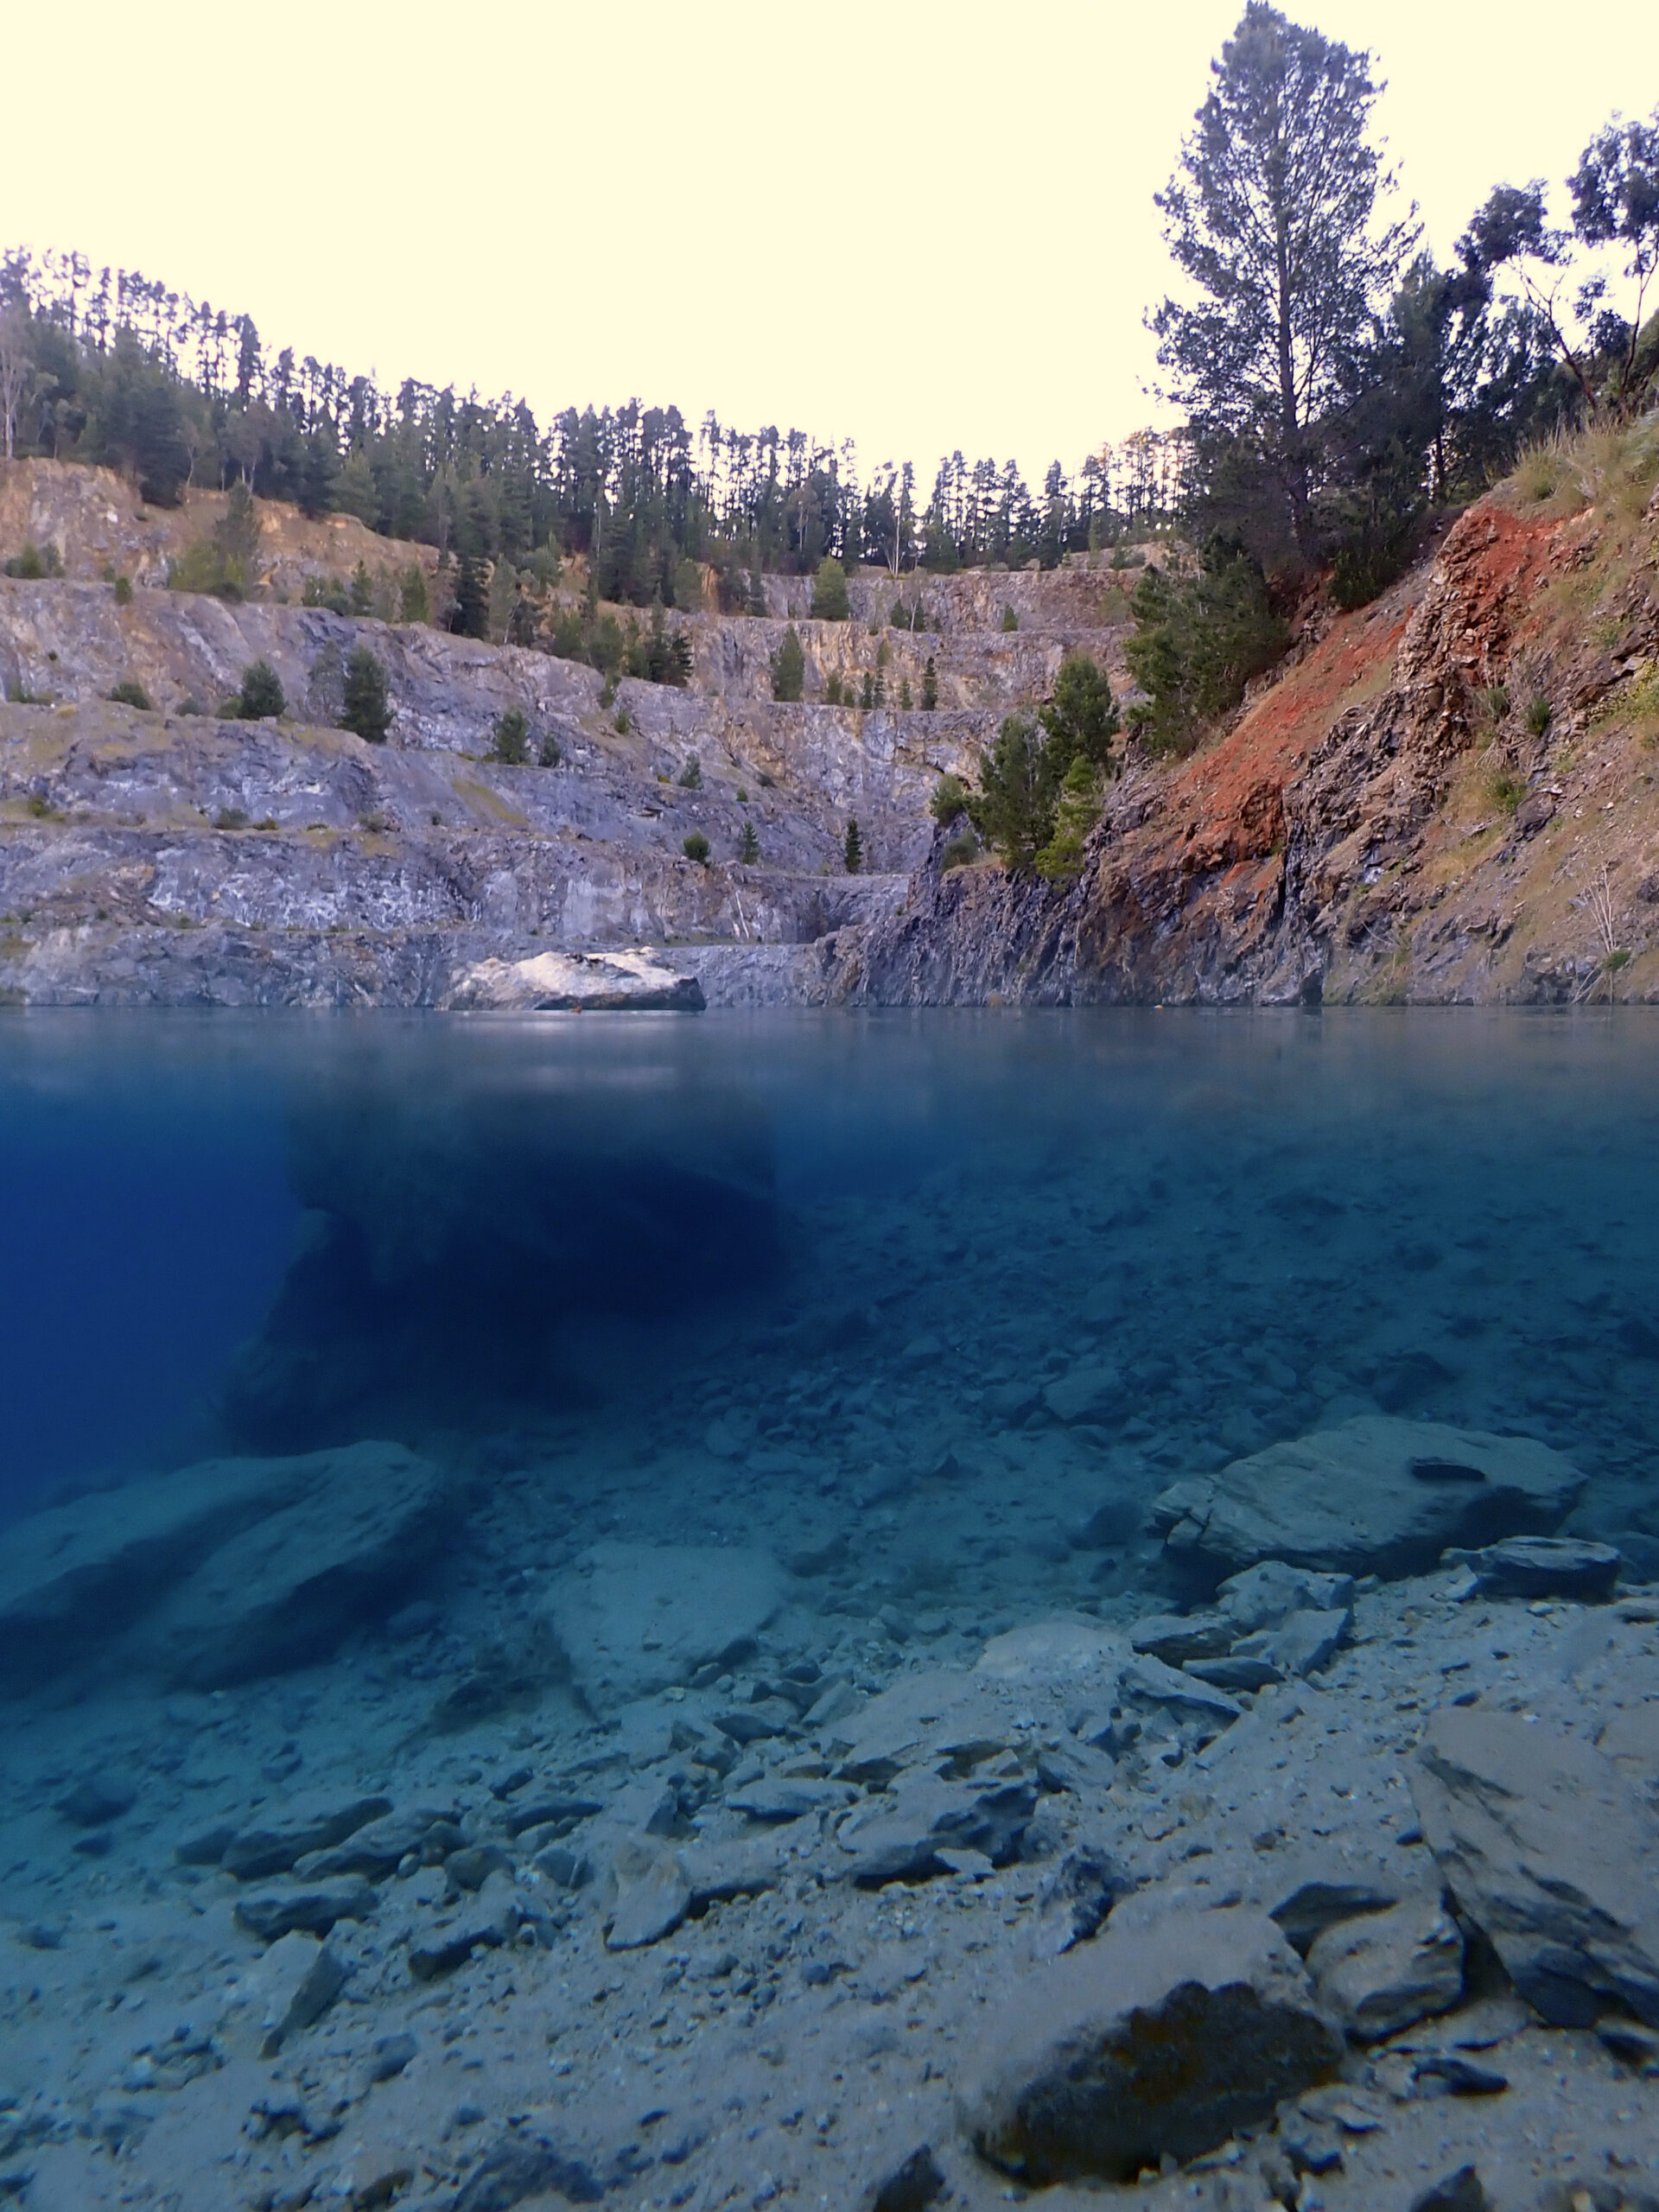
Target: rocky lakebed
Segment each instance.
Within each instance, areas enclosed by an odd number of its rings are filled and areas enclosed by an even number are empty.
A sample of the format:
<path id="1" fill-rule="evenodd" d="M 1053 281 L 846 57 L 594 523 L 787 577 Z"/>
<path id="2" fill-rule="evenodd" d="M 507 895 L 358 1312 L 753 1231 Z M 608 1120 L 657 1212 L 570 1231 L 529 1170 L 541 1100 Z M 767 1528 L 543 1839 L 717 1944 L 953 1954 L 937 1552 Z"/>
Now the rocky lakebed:
<path id="1" fill-rule="evenodd" d="M 1659 1580 L 1643 1154 L 1647 1048 L 1533 1028 L 1484 1037 L 1489 1073 L 1513 1047 L 1529 1082 L 1471 1079 L 1468 1030 L 1076 1028 L 894 1033 L 765 1031 L 764 1077 L 739 1032 L 664 1018 L 623 1032 L 470 1033 L 454 1084 L 379 1027 L 350 1046 L 356 1089 L 294 1031 L 270 1042 L 295 1087 L 280 1134 L 301 1226 L 264 1324 L 213 1384 L 218 1444 L 14 1500 L 0 1547 L 0 2197 L 36 2212 L 607 2204 L 622 2212 L 751 2208 L 1230 2207 L 1232 2212 L 1634 2212 L 1659 2203 Z M 38 1059 L 55 1118 L 77 1061 Z"/>

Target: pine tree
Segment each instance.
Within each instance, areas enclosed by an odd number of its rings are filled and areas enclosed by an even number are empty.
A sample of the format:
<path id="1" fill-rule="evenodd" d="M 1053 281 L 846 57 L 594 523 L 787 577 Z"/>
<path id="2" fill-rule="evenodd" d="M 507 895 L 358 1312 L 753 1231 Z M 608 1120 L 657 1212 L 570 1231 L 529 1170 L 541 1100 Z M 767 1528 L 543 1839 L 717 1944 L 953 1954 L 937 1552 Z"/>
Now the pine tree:
<path id="1" fill-rule="evenodd" d="M 1377 92 L 1368 56 L 1292 22 L 1265 0 L 1252 0 L 1224 51 L 1176 176 L 1158 200 L 1174 261 L 1205 298 L 1194 306 L 1167 297 L 1152 318 L 1162 364 L 1174 373 L 1176 397 L 1189 409 L 1198 440 L 1214 448 L 1243 442 L 1277 486 L 1285 530 L 1308 557 L 1316 546 L 1311 508 L 1320 423 L 1343 404 L 1415 233 L 1404 223 L 1374 231 L 1376 204 L 1392 185 L 1366 135 Z"/>
<path id="2" fill-rule="evenodd" d="M 787 626 L 776 653 L 772 657 L 771 668 L 773 697 L 779 702 L 798 702 L 802 698 L 804 678 L 804 655 L 798 632 L 791 622 Z"/>
<path id="3" fill-rule="evenodd" d="M 873 672 L 868 670 L 863 674 L 860 706 L 867 710 L 873 709 L 876 702 L 876 678 Z"/>
<path id="4" fill-rule="evenodd" d="M 489 606 L 480 566 L 468 556 L 461 558 L 457 575 L 453 630 L 461 636 L 482 639 L 488 635 Z"/>
<path id="5" fill-rule="evenodd" d="M 923 710 L 931 711 L 937 708 L 938 700 L 938 689 L 936 667 L 933 657 L 930 655 L 925 661 L 920 692 L 920 704 Z"/>
<path id="6" fill-rule="evenodd" d="M 378 659 L 366 646 L 359 645 L 350 653 L 345 665 L 342 709 L 339 726 L 372 743 L 385 741 L 391 720 L 385 671 Z"/>
<path id="7" fill-rule="evenodd" d="M 901 681 L 899 702 L 899 710 L 906 712 L 911 710 L 912 703 L 911 688 L 908 677 L 905 677 Z"/>
<path id="8" fill-rule="evenodd" d="M 841 562 L 832 557 L 826 557 L 819 565 L 815 580 L 810 612 L 814 619 L 833 621 L 845 621 L 850 619 L 850 606 L 845 570 Z"/>
<path id="9" fill-rule="evenodd" d="M 754 865 L 760 859 L 760 848 L 757 834 L 752 821 L 746 817 L 741 836 L 737 856 L 740 862 L 747 865 Z"/>
<path id="10" fill-rule="evenodd" d="M 527 719 L 521 709 L 506 709 L 495 718 L 492 731 L 493 759 L 505 765 L 527 766 L 530 757 L 530 734 Z"/>
<path id="11" fill-rule="evenodd" d="M 856 819 L 849 819 L 843 845 L 844 872 L 850 875 L 859 873 L 862 865 L 863 851 L 861 832 Z"/>
<path id="12" fill-rule="evenodd" d="M 399 609 L 401 621 L 405 624 L 426 623 L 429 619 L 429 600 L 424 572 L 418 563 L 410 563 L 399 579 Z"/>
<path id="13" fill-rule="evenodd" d="M 281 681 L 269 663 L 263 658 L 256 660 L 245 671 L 238 696 L 237 712 L 239 719 L 251 720 L 281 717 L 286 711 L 286 697 Z"/>
<path id="14" fill-rule="evenodd" d="M 349 587 L 349 604 L 351 614 L 357 617 L 365 617 L 372 613 L 374 595 L 373 583 L 364 561 L 360 557 L 353 570 Z"/>

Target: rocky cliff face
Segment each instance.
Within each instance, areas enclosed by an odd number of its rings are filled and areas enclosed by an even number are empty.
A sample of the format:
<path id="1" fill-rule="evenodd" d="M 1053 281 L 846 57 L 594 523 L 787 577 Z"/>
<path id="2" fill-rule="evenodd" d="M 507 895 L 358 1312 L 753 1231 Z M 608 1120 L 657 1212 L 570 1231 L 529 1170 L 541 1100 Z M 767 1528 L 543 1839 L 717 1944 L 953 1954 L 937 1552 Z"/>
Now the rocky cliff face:
<path id="1" fill-rule="evenodd" d="M 1544 486 L 1520 478 L 1461 518 L 1434 559 L 1368 609 L 1332 620 L 1219 741 L 1172 771 L 1135 766 L 1115 786 L 1082 879 L 1060 891 L 986 869 L 921 871 L 908 905 L 840 944 L 827 992 L 870 1002 L 987 1001 L 1286 1002 L 1300 1000 L 1535 1001 L 1659 995 L 1659 424 L 1582 443 Z"/>
<path id="2" fill-rule="evenodd" d="M 1433 559 L 1366 610 L 1313 621 L 1294 658 L 1219 740 L 1173 766 L 1135 760 L 1113 789 L 1081 880 L 1056 889 L 980 865 L 944 874 L 926 802 L 941 772 L 967 772 L 1010 706 L 1043 696 L 1065 651 L 1089 649 L 1125 690 L 1126 575 L 1099 566 L 931 578 L 856 575 L 849 623 L 810 620 L 810 579 L 767 578 L 765 617 L 684 616 L 694 671 L 683 691 L 624 680 L 605 706 L 598 672 L 547 655 L 284 604 L 276 583 L 374 558 L 389 575 L 419 555 L 349 525 L 272 512 L 261 542 L 270 595 L 236 607 L 156 587 L 168 555 L 211 524 L 214 502 L 147 518 L 107 473 L 23 464 L 0 479 L 0 552 L 27 538 L 57 548 L 66 579 L 0 585 L 0 991 L 15 1000 L 451 1004 L 481 963 L 650 945 L 715 1003 L 1560 999 L 1659 995 L 1659 425 L 1588 437 L 1505 486 L 1457 523 Z M 391 743 L 374 747 L 336 729 L 346 656 L 361 640 L 387 667 L 394 716 Z M 264 657 L 282 676 L 294 719 L 255 725 L 210 718 L 251 660 Z M 825 693 L 880 672 L 891 702 L 932 659 L 939 709 L 831 706 Z M 493 721 L 517 707 L 559 765 L 512 768 L 488 758 Z M 803 702 L 773 702 L 769 663 L 791 619 L 806 654 Z M 844 830 L 856 817 L 869 874 L 842 874 Z M 108 702 L 122 681 L 142 684 L 152 713 Z M 919 610 L 927 629 L 893 628 L 894 607 Z M 737 861 L 746 822 L 759 838 L 759 861 Z M 683 855 L 693 831 L 709 839 L 707 866 Z M 124 606 L 107 575 L 141 579 Z"/>
<path id="3" fill-rule="evenodd" d="M 31 462 L 0 473 L 0 553 L 51 546 L 65 576 L 0 586 L 0 993 L 25 1001 L 444 1004 L 466 993 L 480 963 L 653 944 L 718 997 L 760 1001 L 807 995 L 825 963 L 796 950 L 897 907 L 932 840 L 925 804 L 941 771 L 966 769 L 1010 703 L 1044 690 L 1065 650 L 1084 642 L 1116 665 L 1125 630 L 1121 578 L 1106 572 L 957 577 L 926 585 L 924 632 L 889 626 L 896 587 L 872 573 L 854 579 L 855 620 L 843 625 L 809 620 L 810 580 L 768 580 L 776 610 L 763 617 L 687 616 L 694 674 L 684 690 L 623 679 L 607 704 L 596 671 L 547 655 L 293 605 L 308 576 L 365 567 L 385 578 L 430 553 L 381 541 L 346 518 L 311 524 L 288 510 L 261 507 L 261 596 L 239 605 L 165 589 L 167 562 L 213 525 L 223 502 L 205 495 L 170 517 L 146 512 L 111 474 Z M 386 667 L 393 714 L 390 743 L 372 747 L 337 728 L 346 656 L 365 642 Z M 213 711 L 257 658 L 276 669 L 290 706 L 282 721 L 218 721 Z M 934 660 L 941 706 L 860 709 L 824 703 L 832 677 L 856 689 L 880 667 L 891 702 Z M 793 612 L 808 664 L 802 702 L 772 701 L 769 661 Z M 490 758 L 494 719 L 511 708 L 526 715 L 534 757 L 556 753 L 556 766 L 512 767 Z M 843 838 L 849 818 L 859 821 L 867 873 L 843 873 Z M 152 711 L 111 702 L 118 684 L 140 685 Z M 737 860 L 746 822 L 755 830 L 759 860 Z M 683 854 L 694 832 L 709 840 L 707 865 Z"/>

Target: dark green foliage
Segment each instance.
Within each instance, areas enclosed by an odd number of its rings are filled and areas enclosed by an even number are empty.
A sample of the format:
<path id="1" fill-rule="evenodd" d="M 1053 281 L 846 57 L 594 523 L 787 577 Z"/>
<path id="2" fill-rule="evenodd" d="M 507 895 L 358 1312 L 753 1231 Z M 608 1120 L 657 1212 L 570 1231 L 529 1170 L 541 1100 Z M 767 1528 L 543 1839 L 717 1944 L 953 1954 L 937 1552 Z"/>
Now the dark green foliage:
<path id="1" fill-rule="evenodd" d="M 890 610 L 888 618 L 889 626 L 914 632 L 928 630 L 932 626 L 927 618 L 919 595 L 909 603 L 897 599 Z"/>
<path id="2" fill-rule="evenodd" d="M 343 685 L 343 705 L 339 726 L 372 743 L 384 742 L 389 732 L 391 718 L 385 670 L 378 659 L 366 645 L 358 645 L 348 654 L 345 665 Z"/>
<path id="3" fill-rule="evenodd" d="M 1068 654 L 1057 676 L 1053 698 L 1033 716 L 1021 713 L 1005 717 L 991 753 L 982 761 L 978 790 L 967 797 L 966 810 L 975 828 L 1014 871 L 1039 868 L 1057 875 L 1067 873 L 1098 808 L 1098 786 L 1115 766 L 1112 742 L 1120 722 L 1109 683 L 1089 655 Z M 1066 842 L 1050 853 L 1063 829 Z M 944 801 L 935 792 L 935 810 Z"/>
<path id="4" fill-rule="evenodd" d="M 1554 718 L 1554 710 L 1549 699 L 1541 693 L 1534 696 L 1529 705 L 1525 719 L 1528 731 L 1535 736 L 1541 736 L 1547 733 Z"/>
<path id="5" fill-rule="evenodd" d="M 947 772 L 941 777 L 930 799 L 930 811 L 936 823 L 947 827 L 967 811 L 970 794 L 967 787 L 956 774 Z"/>
<path id="6" fill-rule="evenodd" d="M 152 702 L 143 686 L 134 679 L 123 679 L 112 686 L 107 696 L 111 702 L 123 704 L 144 711 L 152 711 Z"/>
<path id="7" fill-rule="evenodd" d="M 844 834 L 842 854 L 844 871 L 849 875 L 861 872 L 863 861 L 862 838 L 856 819 L 849 819 Z"/>
<path id="8" fill-rule="evenodd" d="M 1077 875 L 1083 868 L 1087 837 L 1098 818 L 1101 806 L 1100 771 L 1090 759 L 1080 753 L 1071 761 L 1063 781 L 1049 839 L 1035 855 L 1036 871 L 1047 880 L 1066 880 Z"/>
<path id="9" fill-rule="evenodd" d="M 702 831 L 693 831 L 683 839 L 682 849 L 685 857 L 700 865 L 707 865 L 711 849 L 709 839 Z"/>
<path id="10" fill-rule="evenodd" d="M 920 706 L 924 710 L 931 711 L 937 708 L 938 701 L 938 686 L 934 658 L 930 654 L 925 662 L 920 691 Z"/>
<path id="11" fill-rule="evenodd" d="M 1052 832 L 1053 799 L 1044 789 L 1042 726 L 1028 715 L 1018 713 L 1005 717 L 989 755 L 982 756 L 978 787 L 967 804 L 969 818 L 979 835 L 999 851 L 1011 870 L 1028 869 Z"/>
<path id="12" fill-rule="evenodd" d="M 898 704 L 900 710 L 906 712 L 912 710 L 912 702 L 911 689 L 908 677 L 905 677 L 901 681 Z"/>
<path id="13" fill-rule="evenodd" d="M 861 709 L 868 710 L 873 709 L 876 703 L 876 677 L 874 671 L 866 671 L 863 675 L 859 703 Z"/>
<path id="14" fill-rule="evenodd" d="M 508 619 L 506 632 L 507 642 L 516 646 L 528 648 L 535 643 L 537 620 L 535 606 L 530 597 L 521 593 L 515 597 Z"/>
<path id="15" fill-rule="evenodd" d="M 522 710 L 514 708 L 504 710 L 494 720 L 492 729 L 492 757 L 505 765 L 526 766 L 530 758 L 530 733 L 527 719 Z"/>
<path id="16" fill-rule="evenodd" d="M 123 574 L 115 579 L 113 588 L 114 603 L 121 607 L 132 604 L 133 588 L 130 580 Z"/>
<path id="17" fill-rule="evenodd" d="M 839 674 L 833 672 L 825 678 L 824 704 L 839 708 L 843 700 L 843 689 L 842 681 Z"/>
<path id="18" fill-rule="evenodd" d="M 488 595 L 481 564 L 467 555 L 460 563 L 456 581 L 454 609 L 451 625 L 454 633 L 481 640 L 488 636 L 489 620 Z"/>
<path id="19" fill-rule="evenodd" d="M 613 615 L 607 613 L 593 621 L 587 636 L 587 656 L 592 664 L 608 679 L 613 680 L 621 668 L 626 652 L 626 643 L 620 626 Z"/>
<path id="20" fill-rule="evenodd" d="M 1273 608 L 1261 568 L 1238 545 L 1217 539 L 1207 547 L 1200 574 L 1194 578 L 1173 579 L 1155 565 L 1148 565 L 1137 584 L 1132 604 L 1138 627 L 1125 651 L 1129 667 L 1147 698 L 1132 714 L 1135 732 L 1154 753 L 1190 750 L 1207 725 L 1237 704 L 1249 679 L 1276 660 L 1287 643 L 1286 626 Z"/>
<path id="21" fill-rule="evenodd" d="M 798 633 L 791 622 L 787 626 L 779 646 L 770 660 L 773 698 L 780 702 L 798 702 L 802 697 L 804 677 L 804 656 Z"/>
<path id="22" fill-rule="evenodd" d="M 279 677 L 268 662 L 262 658 L 255 660 L 245 671 L 235 702 L 236 718 L 251 720 L 281 717 L 286 711 L 286 696 Z"/>
<path id="23" fill-rule="evenodd" d="M 22 580 L 35 581 L 61 577 L 63 574 L 62 562 L 54 544 L 48 543 L 42 550 L 31 542 L 26 543 L 18 554 L 10 557 L 3 564 L 3 575 Z"/>
<path id="24" fill-rule="evenodd" d="M 976 837 L 969 829 L 950 838 L 943 848 L 940 856 L 940 871 L 944 872 L 971 863 L 978 855 L 980 848 Z"/>
<path id="25" fill-rule="evenodd" d="M 688 758 L 677 779 L 680 787 L 691 791 L 702 790 L 702 777 L 698 756 L 694 753 Z"/>
<path id="26" fill-rule="evenodd" d="M 337 576 L 312 574 L 305 578 L 302 590 L 302 605 L 307 607 L 321 607 L 344 617 L 351 612 L 349 597 L 344 582 Z"/>
<path id="27" fill-rule="evenodd" d="M 841 561 L 827 556 L 820 564 L 815 579 L 810 611 L 814 619 L 835 621 L 845 621 L 850 619 L 850 605 L 845 569 Z"/>
<path id="28" fill-rule="evenodd" d="M 1002 632 L 1009 633 L 1017 632 L 1019 628 L 1019 620 L 1014 608 L 1010 605 L 1005 605 L 1001 613 L 1000 627 Z"/>
<path id="29" fill-rule="evenodd" d="M 372 614 L 374 604 L 374 584 L 365 563 L 359 559 L 353 570 L 349 587 L 349 611 L 354 617 L 364 618 Z"/>
<path id="30" fill-rule="evenodd" d="M 245 830 L 249 826 L 250 817 L 245 810 L 239 807 L 219 809 L 213 818 L 213 826 L 218 830 L 232 831 Z"/>
<path id="31" fill-rule="evenodd" d="M 545 769 L 556 768 L 561 764 L 563 754 L 556 738 L 550 731 L 543 734 L 537 753 L 537 765 Z"/>
<path id="32" fill-rule="evenodd" d="M 740 862 L 747 865 L 754 865 L 760 860 L 760 848 L 758 836 L 752 821 L 746 818 L 740 838 L 737 856 Z"/>
<path id="33" fill-rule="evenodd" d="M 588 658 L 585 626 L 581 613 L 572 607 L 559 611 L 549 639 L 549 650 L 554 656 L 572 660 L 583 660 Z"/>
<path id="34" fill-rule="evenodd" d="M 399 613 L 401 621 L 405 624 L 425 624 L 430 620 L 430 604 L 425 573 L 417 563 L 410 563 L 403 571 L 399 580 Z"/>
<path id="35" fill-rule="evenodd" d="M 1097 772 L 1108 772 L 1112 766 L 1112 740 L 1120 728 L 1119 713 L 1107 679 L 1089 653 L 1073 651 L 1064 658 L 1057 673 L 1052 701 L 1039 709 L 1039 717 L 1046 733 L 1046 748 L 1052 776 L 1058 785 L 1076 758 L 1085 758 Z"/>
<path id="36" fill-rule="evenodd" d="M 1281 502 L 1282 526 L 1307 558 L 1316 552 L 1311 499 L 1319 466 L 1310 434 L 1351 391 L 1379 308 L 1388 299 L 1414 234 L 1402 224 L 1376 231 L 1376 207 L 1390 185 L 1367 135 L 1378 89 L 1370 75 L 1370 57 L 1292 22 L 1264 0 L 1252 0 L 1222 54 L 1175 177 L 1159 199 L 1172 256 L 1200 298 L 1196 305 L 1166 298 L 1152 319 L 1164 364 L 1202 439 L 1248 448 L 1259 482 Z"/>

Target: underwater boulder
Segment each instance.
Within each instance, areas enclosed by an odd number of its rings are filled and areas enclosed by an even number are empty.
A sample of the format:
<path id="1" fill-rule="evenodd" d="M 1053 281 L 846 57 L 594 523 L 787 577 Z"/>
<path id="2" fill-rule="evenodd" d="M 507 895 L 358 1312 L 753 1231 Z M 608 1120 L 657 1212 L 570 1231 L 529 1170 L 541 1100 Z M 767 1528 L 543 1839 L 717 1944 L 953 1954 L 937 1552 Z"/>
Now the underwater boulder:
<path id="1" fill-rule="evenodd" d="M 1116 1912 L 1103 1933 L 1036 1972 L 996 2013 L 978 2069 L 961 2099 L 963 2126 L 979 2155 L 1033 2187 L 1091 2177 L 1127 2183 L 1167 2155 L 1184 2162 L 1215 2149 L 1241 2128 L 1261 2124 L 1280 2101 L 1332 2076 L 1342 2059 L 1342 2040 L 1324 2016 L 1302 1964 L 1270 1919 L 1248 1906 L 1203 1911 L 1173 1910 L 1139 1925 L 1120 1926 Z"/>
<path id="2" fill-rule="evenodd" d="M 1399 1577 L 1433 1568 L 1447 1548 L 1480 1546 L 1512 1535 L 1548 1532 L 1568 1513 L 1582 1485 L 1583 1476 L 1564 1456 L 1538 1441 L 1367 1414 L 1235 1461 L 1216 1475 L 1177 1483 L 1154 1502 L 1149 1518 L 1170 1554 L 1205 1576 L 1228 1577 L 1268 1559 L 1318 1570 Z"/>
<path id="3" fill-rule="evenodd" d="M 288 1458 L 214 1459 L 86 1495 L 15 1522 L 0 1550 L 0 1694 L 17 1694 L 99 1655 L 161 1606 L 179 1605 L 179 1619 L 198 1622 L 203 1657 L 179 1675 L 207 1687 L 239 1677 L 223 1665 L 263 1673 L 317 1654 L 357 1618 L 378 1613 L 429 1554 L 444 1518 L 448 1485 L 439 1471 L 397 1445 L 374 1443 Z M 254 1663 L 251 1623 L 262 1609 L 267 1621 L 263 1657 Z M 193 1596 L 179 1597 L 199 1574 Z M 213 1636 L 232 1636 L 219 1651 Z"/>
<path id="4" fill-rule="evenodd" d="M 1556 2026 L 1586 2027 L 1605 2010 L 1623 2011 L 1651 2027 L 1659 2027 L 1659 1897 L 1651 1821 L 1613 1760 L 1590 1745 L 1511 1713 L 1446 1707 L 1433 1716 L 1410 1780 L 1426 1840 L 1458 1912 L 1488 1937 L 1522 1997 Z"/>
<path id="5" fill-rule="evenodd" d="M 134 1656 L 149 1661 L 178 1687 L 210 1689 L 308 1664 L 328 1656 L 348 1631 L 396 1610 L 417 1573 L 434 1559 L 454 1523 L 453 1488 L 447 1472 L 400 1445 L 378 1441 L 313 1456 L 312 1479 L 304 1492 L 234 1535 L 183 1580 L 133 1634 Z"/>
<path id="6" fill-rule="evenodd" d="M 592 1709 L 607 1713 L 669 1686 L 686 1682 L 702 1668 L 732 1663 L 753 1649 L 755 1638 L 785 1602 L 784 1574 L 768 1553 L 744 1547 L 660 1546 L 613 1541 L 594 1546 L 551 1584 L 546 1620 L 569 1663 L 573 1686 Z"/>

